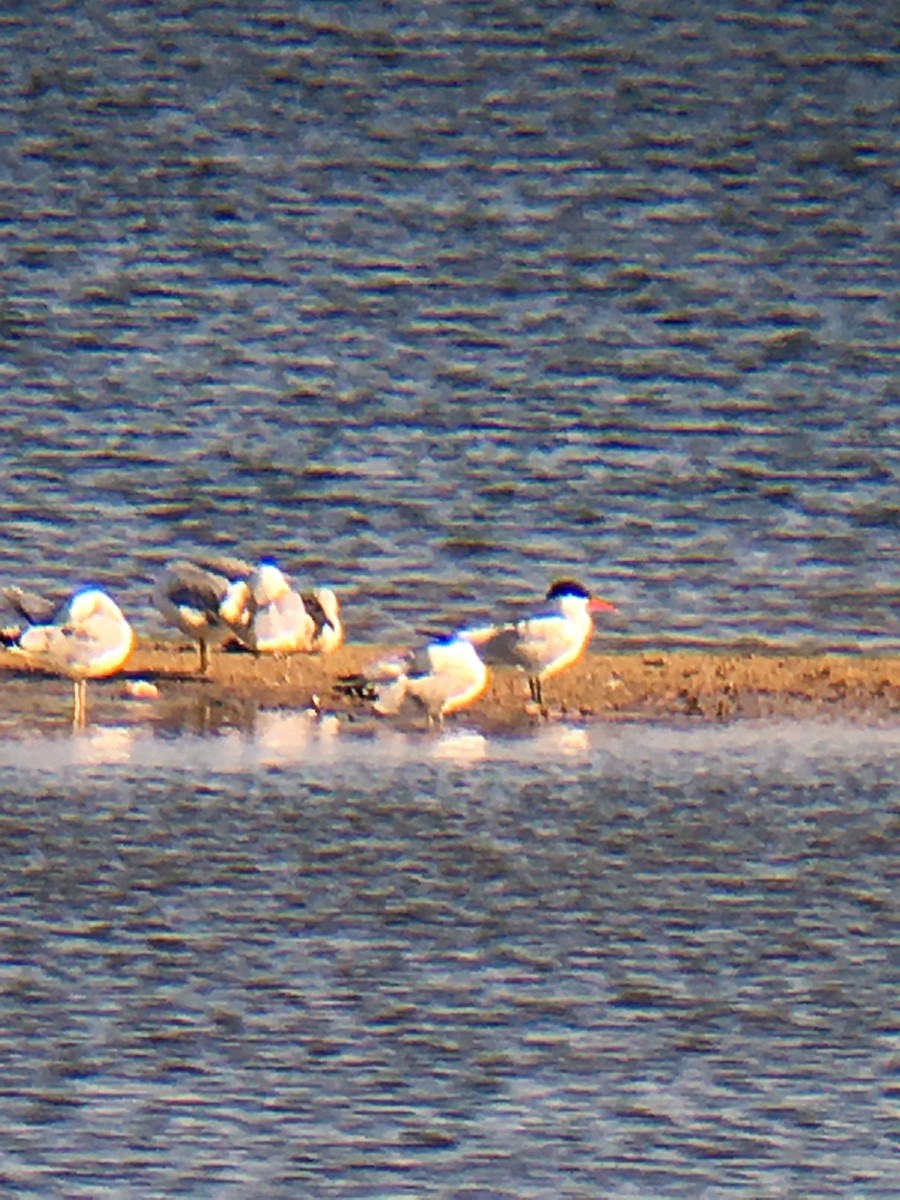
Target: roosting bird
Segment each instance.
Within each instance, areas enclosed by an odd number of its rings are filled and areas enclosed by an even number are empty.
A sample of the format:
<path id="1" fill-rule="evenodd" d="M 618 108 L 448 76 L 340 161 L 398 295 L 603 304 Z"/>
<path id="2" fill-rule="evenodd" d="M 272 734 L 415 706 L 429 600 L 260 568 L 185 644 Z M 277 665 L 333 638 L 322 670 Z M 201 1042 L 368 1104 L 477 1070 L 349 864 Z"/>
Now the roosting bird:
<path id="1" fill-rule="evenodd" d="M 272 562 L 262 561 L 247 578 L 231 585 L 219 606 L 219 612 L 238 641 L 257 654 L 328 654 L 337 649 L 344 640 L 337 596 L 330 588 L 318 587 L 302 594 L 294 588 L 290 579 Z"/>
<path id="2" fill-rule="evenodd" d="M 444 717 L 469 705 L 481 696 L 487 686 L 488 670 L 472 643 L 453 634 L 433 640 L 422 647 L 393 658 L 381 660 L 359 675 L 345 677 L 338 683 L 337 690 L 345 694 L 360 696 L 370 702 L 374 711 L 382 715 L 397 715 L 406 712 L 424 712 L 428 723 L 442 725 Z"/>
<path id="3" fill-rule="evenodd" d="M 153 593 L 154 603 L 167 622 L 176 627 L 197 642 L 200 656 L 199 671 L 206 675 L 209 665 L 209 646 L 219 644 L 233 633 L 231 626 L 220 614 L 219 606 L 233 584 L 250 576 L 254 567 L 237 558 L 210 556 L 201 558 L 175 560 L 167 564 L 156 582 Z"/>
<path id="4" fill-rule="evenodd" d="M 74 721 L 81 725 L 86 717 L 87 679 L 109 676 L 119 670 L 131 653 L 135 643 L 134 631 L 118 606 L 106 592 L 90 587 L 78 591 L 52 615 L 48 615 L 52 607 L 48 602 L 15 588 L 6 589 L 4 595 L 11 606 L 27 623 L 13 640 L 11 646 L 49 669 L 74 680 Z"/>

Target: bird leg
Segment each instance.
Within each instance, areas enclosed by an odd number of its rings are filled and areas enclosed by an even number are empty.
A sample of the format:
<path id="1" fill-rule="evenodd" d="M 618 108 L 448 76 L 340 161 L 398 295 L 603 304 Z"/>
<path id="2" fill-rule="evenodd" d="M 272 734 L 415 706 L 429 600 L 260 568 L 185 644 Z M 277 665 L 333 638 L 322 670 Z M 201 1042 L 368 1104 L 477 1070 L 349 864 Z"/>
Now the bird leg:
<path id="1" fill-rule="evenodd" d="M 74 684 L 73 726 L 80 727 L 85 724 L 86 714 L 86 696 L 87 684 L 85 679 L 75 679 Z"/>
<path id="2" fill-rule="evenodd" d="M 204 675 L 207 674 L 209 665 L 209 655 L 208 644 L 204 639 L 200 639 L 199 643 L 200 661 L 199 672 Z"/>

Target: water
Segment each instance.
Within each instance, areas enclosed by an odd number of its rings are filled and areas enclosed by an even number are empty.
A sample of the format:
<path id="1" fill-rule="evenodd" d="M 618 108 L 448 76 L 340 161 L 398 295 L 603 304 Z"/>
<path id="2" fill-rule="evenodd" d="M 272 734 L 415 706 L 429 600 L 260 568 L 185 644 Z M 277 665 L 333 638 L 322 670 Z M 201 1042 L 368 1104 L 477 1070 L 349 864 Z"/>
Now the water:
<path id="1" fill-rule="evenodd" d="M 154 631 L 150 582 L 166 558 L 211 547 L 249 557 L 273 552 L 300 577 L 338 586 L 351 639 L 405 639 L 410 626 L 475 620 L 540 595 L 554 575 L 576 574 L 624 610 L 609 639 L 770 642 L 897 651 L 896 24 L 890 5 L 433 4 L 147 5 L 8 4 L 0 21 L 0 256 L 2 580 L 60 593 L 88 579 L 109 587 L 143 633 Z M 513 1197 L 895 1197 L 898 1139 L 897 728 L 847 724 L 551 725 L 519 738 L 332 730 L 295 713 L 250 713 L 244 729 L 205 719 L 151 725 L 122 705 L 73 736 L 49 692 L 30 731 L 5 716 L 0 745 L 0 1125 L 0 1189 L 18 1196 Z"/>
<path id="2" fill-rule="evenodd" d="M 0 36 L 4 287 L 0 316 L 5 435 L 0 457 L 4 496 L 0 575 L 61 592 L 88 578 L 110 587 L 142 630 L 152 626 L 150 580 L 167 556 L 212 547 L 251 556 L 272 552 L 303 578 L 329 579 L 343 591 L 351 637 L 400 638 L 413 622 L 472 621 L 511 601 L 535 599 L 554 575 L 573 572 L 624 606 L 629 636 L 776 640 L 896 648 L 898 469 L 896 362 L 895 25 L 890 5 L 758 5 L 719 11 L 704 5 L 625 5 L 309 4 L 153 10 L 129 3 L 9 5 Z"/>
<path id="3" fill-rule="evenodd" d="M 474 733 L 299 736 L 298 718 L 280 714 L 248 736 L 165 738 L 137 729 L 92 729 L 81 737 L 0 743 L 3 961 L 0 1116 L 5 1132 L 0 1177 L 14 1195 L 516 1196 L 894 1196 L 899 1125 L 896 1084 L 898 730 L 810 725 L 547 727 L 524 739 L 485 739 Z"/>

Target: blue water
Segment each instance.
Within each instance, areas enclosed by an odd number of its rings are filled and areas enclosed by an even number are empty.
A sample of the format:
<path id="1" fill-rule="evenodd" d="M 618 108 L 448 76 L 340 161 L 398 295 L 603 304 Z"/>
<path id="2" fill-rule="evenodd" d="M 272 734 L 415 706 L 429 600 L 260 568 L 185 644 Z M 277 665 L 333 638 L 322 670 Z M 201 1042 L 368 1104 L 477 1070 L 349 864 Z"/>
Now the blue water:
<path id="1" fill-rule="evenodd" d="M 274 554 L 303 581 L 330 581 L 343 593 L 350 637 L 395 639 L 416 623 L 471 621 L 513 601 L 534 602 L 554 576 L 574 573 L 625 610 L 620 636 L 769 640 L 889 649 L 898 645 L 895 113 L 896 31 L 890 6 L 761 4 L 721 12 L 704 6 L 381 4 L 301 3 L 257 12 L 231 2 L 182 12 L 121 3 L 111 10 L 67 3 L 12 7 L 1 36 L 4 207 L 0 345 L 6 433 L 0 452 L 4 494 L 0 575 L 60 593 L 89 578 L 110 588 L 142 631 L 154 629 L 150 582 L 165 558 L 210 547 L 245 555 Z"/>
<path id="2" fill-rule="evenodd" d="M 896 1187 L 897 814 L 900 803 L 897 729 L 745 722 L 731 727 L 549 726 L 529 737 L 486 739 L 463 728 L 443 735 L 325 733 L 280 714 L 249 735 L 167 738 L 128 728 L 91 729 L 76 738 L 0 744 L 0 826 L 6 851 L 0 905 L 4 1144 L 0 1175 L 12 1195 L 516 1196 L 892 1196 Z"/>
<path id="3" fill-rule="evenodd" d="M 575 574 L 621 607 L 609 644 L 757 640 L 791 646 L 898 649 L 898 408 L 896 378 L 896 20 L 890 5 L 484 4 L 101 5 L 42 1 L 8 6 L 0 21 L 0 369 L 4 406 L 0 459 L 0 580 L 61 595 L 88 579 L 111 589 L 143 636 L 159 631 L 149 591 L 164 560 L 203 549 L 276 557 L 302 581 L 336 585 L 351 640 L 405 640 L 410 628 L 467 622 L 540 598 L 553 576 Z M 72 734 L 55 693 L 37 697 L 34 729 L 3 713 L 0 741 L 0 1190 L 16 1196 L 415 1197 L 896 1197 L 899 784 L 896 728 L 845 724 L 550 724 L 517 738 L 485 737 L 460 723 L 442 736 L 317 725 L 300 713 L 251 713 L 239 729 L 202 716 L 168 732 L 124 713 Z"/>

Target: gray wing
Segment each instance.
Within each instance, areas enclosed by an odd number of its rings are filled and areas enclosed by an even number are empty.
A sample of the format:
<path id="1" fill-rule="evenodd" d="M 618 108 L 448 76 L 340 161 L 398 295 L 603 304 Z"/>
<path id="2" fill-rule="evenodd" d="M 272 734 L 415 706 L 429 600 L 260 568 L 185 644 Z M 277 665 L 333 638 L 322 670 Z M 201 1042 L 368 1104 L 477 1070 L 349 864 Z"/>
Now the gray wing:
<path id="1" fill-rule="evenodd" d="M 522 653 L 523 647 L 518 627 L 510 625 L 496 629 L 486 640 L 475 642 L 479 655 L 488 666 L 503 665 L 525 667 L 530 666 L 530 659 Z"/>
<path id="2" fill-rule="evenodd" d="M 249 578 L 255 568 L 237 557 L 210 553 L 193 557 L 189 562 L 204 570 L 222 576 L 230 582 Z"/>
<path id="3" fill-rule="evenodd" d="M 409 652 L 404 661 L 404 671 L 409 679 L 419 679 L 431 674 L 433 666 L 427 645 Z"/>
<path id="4" fill-rule="evenodd" d="M 164 579 L 166 594 L 174 604 L 216 611 L 228 588 L 229 582 L 226 577 L 209 571 L 192 562 L 178 562 L 168 565 Z"/>
<path id="5" fill-rule="evenodd" d="M 301 598 L 304 607 L 314 624 L 314 639 L 319 638 L 323 629 L 327 624 L 330 628 L 332 624 L 326 615 L 321 603 L 313 593 L 302 593 Z"/>
<path id="6" fill-rule="evenodd" d="M 504 627 L 486 641 L 478 646 L 479 653 L 487 665 L 512 665 L 534 673 L 539 672 L 574 648 L 571 633 L 565 621 L 558 614 L 548 614 L 521 621 L 517 625 Z"/>
<path id="7" fill-rule="evenodd" d="M 59 608 L 58 604 L 46 598 L 35 593 L 27 592 L 17 587 L 3 588 L 3 595 L 9 606 L 19 617 L 31 625 L 41 625 L 51 623 Z"/>

